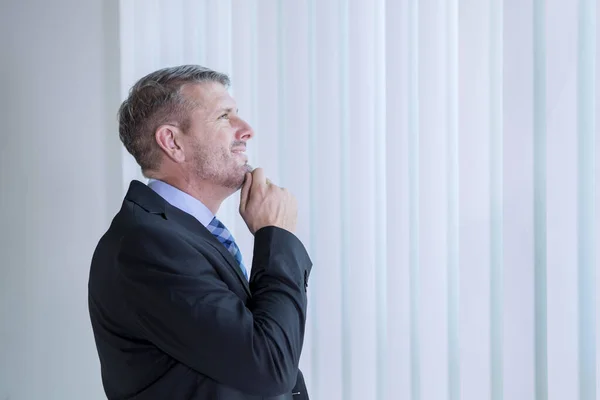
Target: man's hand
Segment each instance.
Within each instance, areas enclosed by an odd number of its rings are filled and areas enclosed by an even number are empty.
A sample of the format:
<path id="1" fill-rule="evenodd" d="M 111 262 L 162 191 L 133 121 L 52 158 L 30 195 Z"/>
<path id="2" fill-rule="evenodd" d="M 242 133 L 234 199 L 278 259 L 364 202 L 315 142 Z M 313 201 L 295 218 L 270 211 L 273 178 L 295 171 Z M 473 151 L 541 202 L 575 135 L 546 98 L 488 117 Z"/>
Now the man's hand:
<path id="1" fill-rule="evenodd" d="M 289 231 L 293 233 L 296 229 L 297 217 L 297 202 L 293 195 L 286 190 L 275 185 L 266 179 L 262 168 L 257 168 L 251 173 L 246 173 L 246 178 L 241 191 L 239 212 L 246 223 L 252 234 L 264 227 L 269 226 L 275 226 Z"/>

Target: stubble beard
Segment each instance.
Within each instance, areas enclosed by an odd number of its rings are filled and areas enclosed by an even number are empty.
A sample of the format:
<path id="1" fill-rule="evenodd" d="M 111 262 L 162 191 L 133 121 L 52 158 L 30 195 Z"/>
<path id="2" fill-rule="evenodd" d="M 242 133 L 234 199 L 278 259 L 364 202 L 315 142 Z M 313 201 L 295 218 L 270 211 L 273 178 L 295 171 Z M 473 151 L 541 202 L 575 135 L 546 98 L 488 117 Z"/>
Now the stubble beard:
<path id="1" fill-rule="evenodd" d="M 223 187 L 237 191 L 241 188 L 245 179 L 245 174 L 249 169 L 248 165 L 236 165 L 236 160 L 227 152 L 223 150 L 217 152 L 213 151 L 206 151 L 206 149 L 198 148 L 196 152 L 196 156 L 194 162 L 196 174 L 200 179 Z"/>

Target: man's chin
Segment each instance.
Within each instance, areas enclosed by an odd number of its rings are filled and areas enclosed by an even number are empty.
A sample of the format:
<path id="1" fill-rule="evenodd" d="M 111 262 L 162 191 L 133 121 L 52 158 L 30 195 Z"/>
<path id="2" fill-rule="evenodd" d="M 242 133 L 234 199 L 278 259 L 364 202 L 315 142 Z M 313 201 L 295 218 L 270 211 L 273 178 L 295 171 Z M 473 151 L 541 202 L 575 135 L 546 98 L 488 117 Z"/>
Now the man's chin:
<path id="1" fill-rule="evenodd" d="M 227 186 L 228 187 L 236 191 L 242 188 L 245 181 L 245 176 L 246 172 L 241 173 L 236 179 L 232 179 Z"/>
<path id="2" fill-rule="evenodd" d="M 243 185 L 245 181 L 245 174 L 253 169 L 246 164 L 242 165 L 239 165 L 228 174 L 228 176 L 222 178 L 226 178 L 220 181 L 222 186 L 230 189 L 234 192 L 240 189 Z"/>
<path id="3" fill-rule="evenodd" d="M 252 172 L 254 168 L 250 165 L 246 163 L 242 167 L 243 172 L 241 175 L 240 179 L 239 184 L 237 187 L 237 189 L 241 189 L 246 179 L 246 175 L 248 172 Z"/>

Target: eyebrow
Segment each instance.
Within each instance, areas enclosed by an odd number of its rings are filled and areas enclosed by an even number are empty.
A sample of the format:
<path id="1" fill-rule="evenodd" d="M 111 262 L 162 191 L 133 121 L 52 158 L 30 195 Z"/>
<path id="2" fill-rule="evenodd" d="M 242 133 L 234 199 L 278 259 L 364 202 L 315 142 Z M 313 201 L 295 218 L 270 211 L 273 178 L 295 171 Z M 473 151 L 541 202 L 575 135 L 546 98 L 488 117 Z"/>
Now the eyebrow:
<path id="1" fill-rule="evenodd" d="M 224 107 L 226 108 L 222 108 L 218 109 L 216 113 L 215 114 L 221 115 L 226 112 L 227 113 L 231 113 L 234 109 L 231 107 Z M 236 107 L 236 113 L 240 112 L 239 111 L 238 107 L 237 109 Z"/>

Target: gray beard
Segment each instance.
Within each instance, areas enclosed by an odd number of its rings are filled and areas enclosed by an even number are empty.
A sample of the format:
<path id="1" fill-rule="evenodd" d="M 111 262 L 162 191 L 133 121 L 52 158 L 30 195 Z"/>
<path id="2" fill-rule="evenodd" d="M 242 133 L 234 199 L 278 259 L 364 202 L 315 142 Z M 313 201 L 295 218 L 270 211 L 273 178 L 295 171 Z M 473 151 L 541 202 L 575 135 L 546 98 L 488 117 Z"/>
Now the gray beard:
<path id="1" fill-rule="evenodd" d="M 242 167 L 237 171 L 231 170 L 226 173 L 213 167 L 206 162 L 196 163 L 196 173 L 202 180 L 214 183 L 227 188 L 238 191 L 243 185 L 245 178 L 245 171 L 242 172 Z"/>

